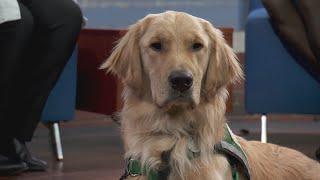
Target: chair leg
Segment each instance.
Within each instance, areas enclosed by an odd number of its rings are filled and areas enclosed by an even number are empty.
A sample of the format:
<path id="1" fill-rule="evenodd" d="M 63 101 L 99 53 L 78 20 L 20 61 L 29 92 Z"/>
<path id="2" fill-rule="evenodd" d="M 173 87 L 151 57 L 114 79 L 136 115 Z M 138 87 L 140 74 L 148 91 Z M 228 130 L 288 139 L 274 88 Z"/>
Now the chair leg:
<path id="1" fill-rule="evenodd" d="M 267 143 L 267 115 L 265 114 L 264 113 L 261 117 L 261 142 L 263 143 Z"/>
<path id="2" fill-rule="evenodd" d="M 59 124 L 58 122 L 54 122 L 52 125 L 52 133 L 51 133 L 53 137 L 52 136 L 53 143 L 52 141 L 54 149 L 56 153 L 57 160 L 63 160 L 63 153 L 61 140 Z"/>

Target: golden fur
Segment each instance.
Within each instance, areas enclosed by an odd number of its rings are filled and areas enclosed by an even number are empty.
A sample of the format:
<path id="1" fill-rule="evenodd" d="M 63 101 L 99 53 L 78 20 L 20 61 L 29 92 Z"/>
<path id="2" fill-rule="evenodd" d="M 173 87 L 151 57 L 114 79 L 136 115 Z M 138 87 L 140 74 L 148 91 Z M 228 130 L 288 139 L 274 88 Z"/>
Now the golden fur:
<path id="1" fill-rule="evenodd" d="M 207 21 L 181 12 L 168 11 L 160 14 L 149 15 L 130 27 L 125 36 L 121 39 L 111 55 L 101 67 L 119 76 L 125 85 L 123 94 L 124 104 L 121 114 L 121 126 L 126 158 L 131 157 L 138 159 L 150 168 L 159 169 L 163 164 L 161 157 L 162 152 L 170 152 L 169 166 L 172 168 L 168 180 L 193 180 L 197 179 L 206 180 L 231 179 L 231 172 L 229 164 L 225 157 L 213 152 L 214 145 L 220 141 L 224 133 L 225 113 L 226 108 L 225 103 L 228 93 L 226 89 L 227 85 L 234 82 L 242 77 L 242 71 L 232 50 L 225 42 L 222 33 Z M 296 151 L 275 145 L 248 141 L 238 138 L 248 157 L 252 180 L 279 179 L 320 179 L 320 168 L 319 164 Z M 170 73 L 177 70 L 184 70 L 192 74 L 194 82 L 189 97 L 182 99 L 176 98 L 168 82 L 168 77 Z M 190 160 L 187 156 L 188 146 L 191 142 L 200 152 L 200 157 Z M 162 48 L 159 52 L 151 47 L 151 43 L 160 43 Z M 199 49 L 191 49 L 195 43 L 199 43 L 203 46 Z M 127 178 L 132 179 L 146 180 L 145 176 Z"/>

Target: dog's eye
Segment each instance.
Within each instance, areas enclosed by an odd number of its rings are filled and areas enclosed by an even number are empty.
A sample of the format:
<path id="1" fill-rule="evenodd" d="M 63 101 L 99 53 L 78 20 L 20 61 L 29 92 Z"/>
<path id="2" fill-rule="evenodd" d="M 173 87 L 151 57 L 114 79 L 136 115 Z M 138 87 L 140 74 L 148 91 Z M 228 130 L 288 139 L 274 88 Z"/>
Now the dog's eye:
<path id="1" fill-rule="evenodd" d="M 156 43 L 152 43 L 150 46 L 153 50 L 158 51 L 158 52 L 162 50 L 162 48 L 163 48 L 161 43 L 159 42 L 154 42 Z"/>
<path id="2" fill-rule="evenodd" d="M 203 48 L 203 44 L 199 43 L 193 43 L 192 48 L 193 51 L 198 51 Z"/>

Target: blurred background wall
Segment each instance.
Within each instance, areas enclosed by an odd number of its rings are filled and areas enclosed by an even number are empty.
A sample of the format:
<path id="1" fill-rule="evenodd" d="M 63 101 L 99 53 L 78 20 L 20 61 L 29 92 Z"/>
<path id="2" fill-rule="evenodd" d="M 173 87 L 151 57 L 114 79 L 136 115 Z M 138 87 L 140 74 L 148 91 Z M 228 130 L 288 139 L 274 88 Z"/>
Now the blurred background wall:
<path id="1" fill-rule="evenodd" d="M 173 10 L 184 11 L 196 16 L 204 18 L 212 22 L 217 26 L 227 27 L 231 27 L 237 30 L 242 30 L 244 27 L 246 17 L 248 10 L 248 4 L 249 0 L 78 0 L 83 8 L 85 14 L 89 20 L 87 27 L 104 28 L 124 28 L 141 18 L 150 13 L 158 13 L 167 10 Z"/>

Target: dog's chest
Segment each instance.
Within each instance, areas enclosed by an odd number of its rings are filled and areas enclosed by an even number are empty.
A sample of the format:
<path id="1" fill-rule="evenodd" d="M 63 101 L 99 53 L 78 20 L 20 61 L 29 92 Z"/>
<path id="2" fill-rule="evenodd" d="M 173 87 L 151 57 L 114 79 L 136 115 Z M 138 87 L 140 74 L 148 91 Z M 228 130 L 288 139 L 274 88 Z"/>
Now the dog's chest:
<path id="1" fill-rule="evenodd" d="M 166 152 L 162 153 L 161 158 L 162 164 L 166 165 L 162 171 L 159 170 L 158 179 L 165 180 L 181 180 L 179 179 L 188 180 L 196 180 L 194 179 L 211 180 L 228 179 L 232 179 L 231 174 L 230 165 L 227 158 L 221 154 L 217 154 L 211 151 L 209 155 L 205 157 L 201 157 L 200 149 L 192 138 L 189 138 L 185 147 L 186 155 L 181 157 L 174 157 L 182 155 L 180 154 Z M 186 162 L 186 164 L 178 163 L 180 162 Z M 204 159 L 208 160 L 205 163 Z M 175 151 L 174 149 L 170 152 Z"/>
<path id="2" fill-rule="evenodd" d="M 217 154 L 213 154 L 210 158 L 212 159 L 208 162 L 212 162 L 208 164 L 204 164 L 200 159 L 201 158 L 194 158 L 191 162 L 191 166 L 186 168 L 183 172 L 183 174 L 182 174 L 176 170 L 177 169 L 171 168 L 170 174 L 169 172 L 167 180 L 196 180 L 194 179 L 209 180 L 232 179 L 231 170 L 230 166 L 227 159 L 223 156 Z M 183 176 L 184 178 L 181 177 Z"/>

